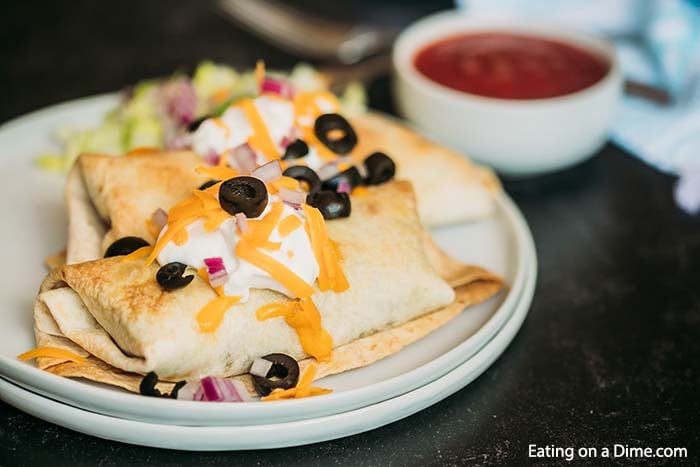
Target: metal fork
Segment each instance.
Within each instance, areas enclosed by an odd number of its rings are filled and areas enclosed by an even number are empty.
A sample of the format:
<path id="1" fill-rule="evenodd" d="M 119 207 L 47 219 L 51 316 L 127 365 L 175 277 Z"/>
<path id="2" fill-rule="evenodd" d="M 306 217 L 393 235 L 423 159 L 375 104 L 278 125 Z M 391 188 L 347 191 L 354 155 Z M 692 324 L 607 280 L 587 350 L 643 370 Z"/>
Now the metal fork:
<path id="1" fill-rule="evenodd" d="M 280 48 L 305 58 L 339 62 L 345 64 L 354 64 L 365 58 L 389 49 L 399 31 L 365 25 L 353 25 L 330 20 L 313 15 L 274 0 L 219 0 L 218 5 L 220 11 L 240 25 Z"/>

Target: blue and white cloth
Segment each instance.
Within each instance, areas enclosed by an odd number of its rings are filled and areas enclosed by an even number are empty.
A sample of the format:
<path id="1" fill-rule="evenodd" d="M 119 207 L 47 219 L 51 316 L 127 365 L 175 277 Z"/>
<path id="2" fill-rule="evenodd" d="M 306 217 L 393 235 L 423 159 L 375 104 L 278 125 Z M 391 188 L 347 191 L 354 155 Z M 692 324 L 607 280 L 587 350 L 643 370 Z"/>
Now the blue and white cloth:
<path id="1" fill-rule="evenodd" d="M 612 130 L 612 139 L 631 153 L 662 171 L 675 174 L 690 172 L 700 173 L 700 0 L 559 0 L 555 2 L 550 0 L 457 0 L 457 6 L 470 15 L 489 16 L 517 16 L 550 21 L 608 38 L 616 44 L 625 77 L 640 82 L 667 90 L 673 97 L 672 105 L 663 106 L 634 96 L 625 96 Z"/>

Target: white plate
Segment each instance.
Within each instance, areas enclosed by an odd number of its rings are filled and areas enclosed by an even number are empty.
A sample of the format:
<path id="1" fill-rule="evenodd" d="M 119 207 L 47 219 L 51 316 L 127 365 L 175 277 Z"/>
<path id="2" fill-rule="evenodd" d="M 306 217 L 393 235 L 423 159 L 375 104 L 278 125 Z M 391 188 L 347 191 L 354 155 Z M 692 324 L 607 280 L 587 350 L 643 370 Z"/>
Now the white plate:
<path id="1" fill-rule="evenodd" d="M 415 390 L 375 404 L 333 415 L 277 424 L 264 424 L 243 427 L 235 426 L 221 426 L 199 427 L 154 424 L 105 416 L 76 408 L 35 394 L 0 378 L 0 399 L 36 417 L 70 429 L 98 437 L 139 445 L 184 450 L 205 451 L 279 448 L 314 443 L 343 437 L 371 430 L 409 416 L 447 397 L 467 385 L 482 373 L 498 358 L 515 336 L 527 314 L 534 291 L 536 279 L 536 261 L 534 257 L 528 263 L 528 279 L 516 306 L 505 324 L 489 342 L 468 360 L 441 377 Z"/>
<path id="2" fill-rule="evenodd" d="M 0 315 L 3 325 L 0 329 L 0 374 L 53 398 L 92 411 L 129 419 L 165 424 L 249 426 L 255 424 L 280 423 L 335 414 L 378 403 L 420 387 L 442 376 L 474 355 L 501 328 L 512 311 L 526 283 L 532 242 L 531 235 L 519 211 L 506 196 L 498 198 L 496 215 L 486 221 L 441 229 L 433 232 L 437 242 L 455 257 L 469 263 L 479 264 L 504 277 L 511 290 L 464 312 L 448 325 L 398 353 L 373 365 L 323 379 L 322 385 L 334 389 L 333 394 L 319 398 L 296 400 L 273 404 L 248 403 L 211 405 L 192 402 L 147 398 L 106 386 L 58 377 L 36 369 L 30 364 L 17 361 L 14 356 L 33 347 L 32 308 L 35 293 L 45 273 L 41 260 L 65 245 L 65 213 L 62 194 L 63 176 L 42 172 L 33 167 L 32 160 L 35 155 L 52 147 L 50 133 L 60 126 L 91 126 L 118 101 L 115 95 L 110 95 L 70 102 L 25 116 L 0 128 L 0 145 L 6 153 L 1 162 L 0 205 L 6 217 L 0 236 L 0 246 L 5 264 L 12 264 L 12 274 L 0 283 Z"/>

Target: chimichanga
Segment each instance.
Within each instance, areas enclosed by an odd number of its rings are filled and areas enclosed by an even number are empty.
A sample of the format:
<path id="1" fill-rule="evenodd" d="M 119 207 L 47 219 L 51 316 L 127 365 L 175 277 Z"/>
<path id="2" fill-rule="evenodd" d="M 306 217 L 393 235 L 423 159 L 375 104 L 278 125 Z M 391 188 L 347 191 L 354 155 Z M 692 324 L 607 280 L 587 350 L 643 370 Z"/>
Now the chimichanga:
<path id="1" fill-rule="evenodd" d="M 288 302 L 289 298 L 272 290 L 252 289 L 248 301 L 228 307 L 221 323 L 214 332 L 202 332 L 197 319 L 198 312 L 217 296 L 209 283 L 196 275 L 187 287 L 171 291 L 163 290 L 155 280 L 157 266 L 145 266 L 144 260 L 115 257 L 59 267 L 52 271 L 42 286 L 35 305 L 35 328 L 38 343 L 54 340 L 68 339 L 73 350 L 77 348 L 116 369 L 141 374 L 154 370 L 162 379 L 170 381 L 210 375 L 230 376 L 246 372 L 254 358 L 274 352 L 286 353 L 298 359 L 307 356 L 294 329 L 281 317 L 259 320 L 255 313 L 269 303 Z M 336 242 L 343 258 L 343 267 L 350 287 L 342 292 L 316 290 L 311 298 L 335 348 L 400 325 L 455 302 L 454 286 L 462 283 L 475 284 L 482 280 L 489 293 L 476 293 L 482 300 L 500 288 L 500 280 L 483 271 L 446 282 L 434 270 L 425 250 L 426 237 L 418 219 L 410 183 L 393 182 L 369 189 L 367 195 L 353 199 L 353 214 L 349 217 L 327 222 L 328 236 Z M 43 361 L 40 366 L 56 366 L 60 361 Z M 357 358 L 368 358 L 358 351 Z"/>

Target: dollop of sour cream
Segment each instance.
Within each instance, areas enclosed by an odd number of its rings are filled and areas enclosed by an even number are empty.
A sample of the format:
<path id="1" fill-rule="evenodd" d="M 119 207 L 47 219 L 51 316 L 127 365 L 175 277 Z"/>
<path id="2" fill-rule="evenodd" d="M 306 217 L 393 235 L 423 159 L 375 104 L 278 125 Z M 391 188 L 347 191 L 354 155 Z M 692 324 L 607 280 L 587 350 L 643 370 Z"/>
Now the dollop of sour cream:
<path id="1" fill-rule="evenodd" d="M 243 110 L 233 105 L 226 110 L 220 118 L 210 118 L 205 120 L 192 135 L 191 140 L 192 149 L 199 154 L 204 155 L 215 154 L 219 155 L 245 144 L 254 131 Z M 254 105 L 267 129 L 272 140 L 280 154 L 284 154 L 283 140 L 295 139 L 299 129 L 295 127 L 295 109 L 293 103 L 288 100 L 263 95 L 252 100 Z M 326 163 L 314 147 L 310 145 L 308 154 L 295 162 L 302 162 L 313 170 L 317 170 Z M 321 112 L 328 113 L 336 111 L 334 104 L 322 97 L 317 97 L 313 100 Z M 297 123 L 307 126 L 313 126 L 314 118 L 301 116 Z M 258 166 L 268 161 L 263 154 L 256 152 Z"/>
<path id="2" fill-rule="evenodd" d="M 228 150 L 233 149 L 244 144 L 253 133 L 253 129 L 242 109 L 234 105 L 230 107 L 218 118 L 210 118 L 204 121 L 192 135 L 192 147 L 194 151 L 202 155 L 207 155 L 212 153 L 221 154 Z M 253 99 L 254 105 L 269 133 L 272 140 L 280 153 L 284 153 L 281 143 L 293 133 L 294 121 L 294 107 L 291 101 L 264 96 Z M 261 164 L 267 161 L 263 158 L 257 162 Z M 259 160 L 262 155 L 258 154 Z"/>
<path id="3" fill-rule="evenodd" d="M 240 238 L 234 217 L 223 222 L 216 231 L 205 232 L 202 219 L 187 225 L 188 239 L 183 245 L 177 245 L 173 242 L 169 242 L 158 255 L 157 260 L 162 265 L 176 261 L 198 269 L 204 266 L 204 258 L 222 257 L 228 275 L 227 281 L 224 286 L 224 293 L 228 296 L 241 296 L 241 302 L 248 301 L 250 289 L 258 288 L 275 290 L 290 297 L 296 298 L 287 288 L 265 271 L 235 255 L 235 249 Z M 275 251 L 260 249 L 260 251 L 278 261 L 309 284 L 313 284 L 320 271 L 306 230 L 302 225 L 284 237 L 281 236 L 276 225 L 270 236 L 270 241 L 282 243 L 280 249 Z M 283 203 L 283 211 L 280 219 L 292 215 L 304 220 L 303 213 Z M 268 201 L 268 205 L 258 219 L 264 217 L 270 210 L 271 204 L 280 201 L 276 195 L 270 195 Z M 167 226 L 160 235 L 167 231 Z"/>

